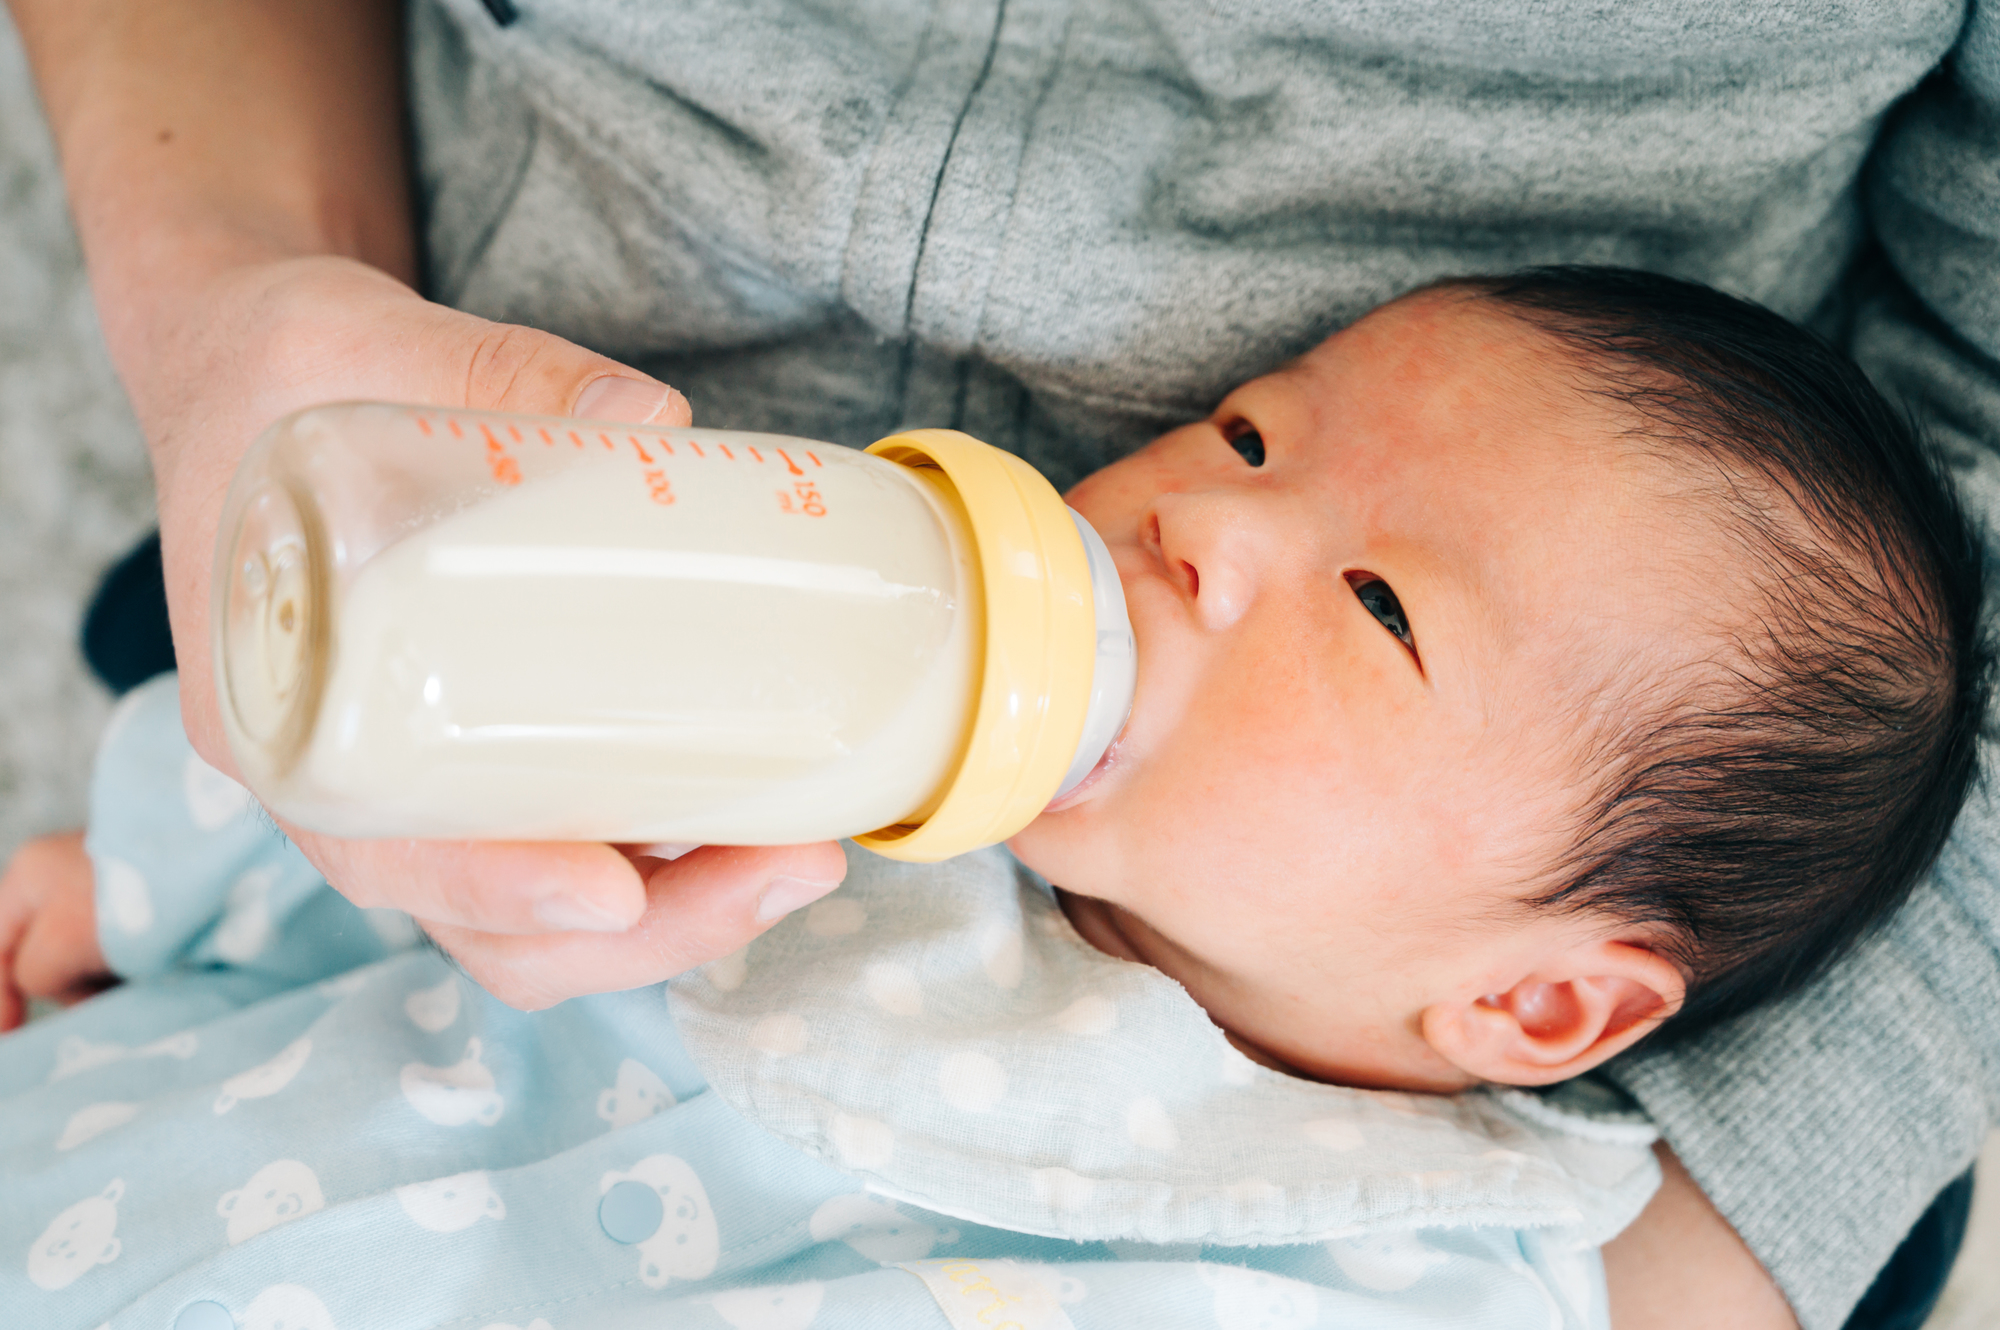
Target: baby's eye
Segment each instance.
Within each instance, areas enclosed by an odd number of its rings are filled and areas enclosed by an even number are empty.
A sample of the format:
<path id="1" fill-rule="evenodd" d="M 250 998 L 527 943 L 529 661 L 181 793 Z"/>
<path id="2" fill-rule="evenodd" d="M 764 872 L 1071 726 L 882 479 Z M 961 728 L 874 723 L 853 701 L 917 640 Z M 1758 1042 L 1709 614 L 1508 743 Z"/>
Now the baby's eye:
<path id="1" fill-rule="evenodd" d="M 1246 421 L 1238 420 L 1225 427 L 1224 431 L 1226 439 L 1245 461 L 1253 467 L 1261 467 L 1265 461 L 1265 445 L 1260 433 Z"/>
<path id="2" fill-rule="evenodd" d="M 1395 636 L 1406 646 L 1414 650 L 1414 643 L 1406 615 L 1395 594 L 1385 581 L 1365 574 L 1349 574 L 1355 593 L 1365 607 Z"/>

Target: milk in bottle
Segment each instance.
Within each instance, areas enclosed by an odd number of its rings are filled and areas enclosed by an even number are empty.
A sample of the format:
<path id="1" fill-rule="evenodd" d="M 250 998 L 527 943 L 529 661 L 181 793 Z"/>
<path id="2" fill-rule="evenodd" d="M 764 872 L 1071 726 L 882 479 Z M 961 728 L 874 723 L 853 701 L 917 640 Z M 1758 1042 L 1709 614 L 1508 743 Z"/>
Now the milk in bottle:
<path id="1" fill-rule="evenodd" d="M 247 782 L 279 816 L 336 835 L 787 844 L 922 824 L 967 774 L 1021 759 L 1047 787 L 1009 795 L 1046 803 L 1053 782 L 1074 783 L 1114 736 L 1130 700 L 1130 628 L 1101 544 L 1074 518 L 1076 529 L 1052 537 L 1045 511 L 1028 544 L 1055 552 L 1039 575 L 1023 552 L 989 529 L 984 565 L 980 483 L 965 466 L 915 465 L 799 438 L 353 404 L 318 408 L 280 422 L 245 462 L 222 526 L 215 617 L 225 722 Z M 989 586 L 1004 606 L 1038 585 L 1026 618 L 1078 618 L 1067 665 L 1021 656 L 1020 631 L 988 642 Z M 1031 698 L 1055 728 L 1026 746 L 996 715 L 1023 710 L 1022 696 L 984 698 L 998 684 Z M 940 432 L 936 441 L 987 466 L 980 444 Z M 1085 547 L 1067 578 L 1050 574 L 1071 540 Z"/>

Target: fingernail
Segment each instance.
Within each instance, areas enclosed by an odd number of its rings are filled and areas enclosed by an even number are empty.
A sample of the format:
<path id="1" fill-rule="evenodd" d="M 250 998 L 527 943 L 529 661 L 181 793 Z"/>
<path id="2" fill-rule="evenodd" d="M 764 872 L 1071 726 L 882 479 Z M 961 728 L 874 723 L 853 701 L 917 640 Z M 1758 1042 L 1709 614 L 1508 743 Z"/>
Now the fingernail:
<path id="1" fill-rule="evenodd" d="M 756 919 L 766 922 L 780 918 L 823 897 L 839 885 L 838 881 L 811 881 L 789 876 L 780 876 L 772 879 L 766 886 L 758 901 Z"/>
<path id="2" fill-rule="evenodd" d="M 533 910 L 537 921 L 548 928 L 565 931 L 625 932 L 634 921 L 628 917 L 614 913 L 591 899 L 560 894 L 537 901 Z"/>
<path id="3" fill-rule="evenodd" d="M 573 414 L 580 418 L 642 424 L 651 422 L 672 397 L 672 388 L 662 384 L 608 373 L 589 382 L 577 398 Z"/>
<path id="4" fill-rule="evenodd" d="M 663 859 L 667 861 L 674 861 L 698 848 L 702 848 L 702 842 L 656 842 L 632 847 L 627 852 L 637 856 Z"/>

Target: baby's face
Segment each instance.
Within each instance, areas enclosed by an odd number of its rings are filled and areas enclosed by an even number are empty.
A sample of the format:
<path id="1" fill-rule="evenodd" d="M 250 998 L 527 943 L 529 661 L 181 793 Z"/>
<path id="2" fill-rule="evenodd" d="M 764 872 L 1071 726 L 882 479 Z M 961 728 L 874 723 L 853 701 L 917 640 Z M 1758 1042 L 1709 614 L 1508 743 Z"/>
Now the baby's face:
<path id="1" fill-rule="evenodd" d="M 1601 926 L 1519 908 L 1564 852 L 1583 796 L 1580 703 L 1600 683 L 1674 659 L 1677 634 L 1730 579 L 1709 573 L 1716 544 L 1703 523 L 1680 521 L 1660 464 L 1617 442 L 1631 422 L 1575 391 L 1576 372 L 1542 333 L 1458 295 L 1424 294 L 1375 311 L 1289 367 L 1233 392 L 1210 419 L 1175 431 L 1082 482 L 1068 498 L 1107 540 L 1122 577 L 1139 649 L 1137 696 L 1126 732 L 1091 779 L 1018 834 L 1011 848 L 1064 891 L 1070 916 L 1092 943 L 1170 974 L 1237 1040 L 1305 1073 L 1347 1083 L 1452 1088 L 1467 1079 L 1425 1046 L 1417 1022 L 1428 1003 L 1504 991 L 1559 930 Z M 1250 430 L 1262 438 L 1264 461 L 1254 466 L 1230 442 Z"/>

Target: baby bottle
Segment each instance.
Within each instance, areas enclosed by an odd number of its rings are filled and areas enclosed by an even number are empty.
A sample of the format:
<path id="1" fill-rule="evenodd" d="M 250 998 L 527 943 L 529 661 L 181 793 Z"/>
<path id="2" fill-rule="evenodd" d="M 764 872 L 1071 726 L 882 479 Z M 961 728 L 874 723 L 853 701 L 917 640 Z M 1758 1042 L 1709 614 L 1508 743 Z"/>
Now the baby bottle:
<path id="1" fill-rule="evenodd" d="M 913 430 L 858 450 L 785 436 L 375 404 L 334 404 L 290 415 L 260 437 L 233 481 L 219 530 L 213 620 L 216 672 L 227 735 L 247 783 L 273 814 L 339 836 L 780 844 L 851 836 L 885 856 L 930 862 L 1009 837 L 1097 765 L 1129 714 L 1136 663 L 1121 585 L 1101 539 L 1026 462 L 952 430 Z"/>

